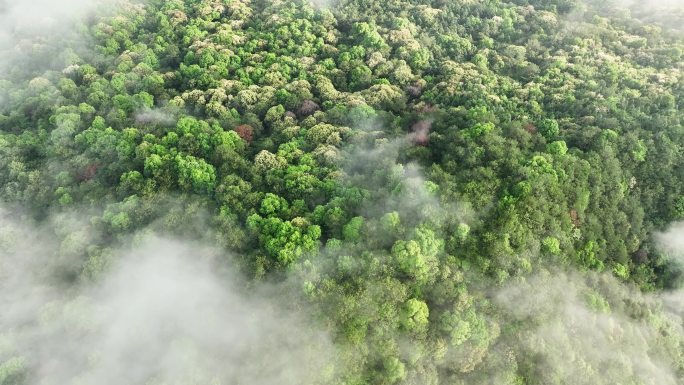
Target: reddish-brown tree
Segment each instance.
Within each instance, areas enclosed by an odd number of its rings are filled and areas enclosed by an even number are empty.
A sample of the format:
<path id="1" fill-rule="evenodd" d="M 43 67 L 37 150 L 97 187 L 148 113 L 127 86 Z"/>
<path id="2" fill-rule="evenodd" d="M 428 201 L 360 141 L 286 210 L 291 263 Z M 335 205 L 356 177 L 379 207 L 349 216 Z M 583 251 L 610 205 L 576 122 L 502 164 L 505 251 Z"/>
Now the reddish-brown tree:
<path id="1" fill-rule="evenodd" d="M 254 135 L 253 129 L 250 125 L 244 124 L 238 126 L 234 128 L 234 130 L 245 142 L 250 143 L 252 142 L 253 138 L 253 133 Z"/>

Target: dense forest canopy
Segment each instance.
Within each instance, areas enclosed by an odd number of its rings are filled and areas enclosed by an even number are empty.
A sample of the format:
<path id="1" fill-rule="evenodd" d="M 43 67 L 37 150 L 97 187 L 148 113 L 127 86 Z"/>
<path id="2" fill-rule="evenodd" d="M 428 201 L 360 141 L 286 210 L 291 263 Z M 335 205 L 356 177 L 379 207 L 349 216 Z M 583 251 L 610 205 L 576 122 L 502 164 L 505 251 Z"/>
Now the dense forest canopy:
<path id="1" fill-rule="evenodd" d="M 31 4 L 0 0 L 0 385 L 49 384 L 517 384 L 684 384 L 684 127 L 684 8 L 676 1 L 523 0 L 195 0 L 39 1 Z"/>

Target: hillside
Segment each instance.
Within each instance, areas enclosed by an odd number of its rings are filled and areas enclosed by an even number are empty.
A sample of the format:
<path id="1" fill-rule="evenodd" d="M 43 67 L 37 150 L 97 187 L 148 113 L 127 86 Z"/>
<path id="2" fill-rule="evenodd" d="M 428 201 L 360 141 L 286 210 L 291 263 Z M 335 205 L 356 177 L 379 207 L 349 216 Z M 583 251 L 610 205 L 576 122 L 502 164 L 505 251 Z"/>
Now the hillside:
<path id="1" fill-rule="evenodd" d="M 0 384 L 574 384 L 684 384 L 684 227 L 684 39 L 684 10 L 674 2 L 635 3 L 591 0 L 169 0 L 115 2 L 66 2 L 61 9 L 31 10 L 9 2 L 0 7 L 0 79 L 0 292 Z M 42 34 L 32 29 L 44 20 L 31 12 L 55 18 Z"/>

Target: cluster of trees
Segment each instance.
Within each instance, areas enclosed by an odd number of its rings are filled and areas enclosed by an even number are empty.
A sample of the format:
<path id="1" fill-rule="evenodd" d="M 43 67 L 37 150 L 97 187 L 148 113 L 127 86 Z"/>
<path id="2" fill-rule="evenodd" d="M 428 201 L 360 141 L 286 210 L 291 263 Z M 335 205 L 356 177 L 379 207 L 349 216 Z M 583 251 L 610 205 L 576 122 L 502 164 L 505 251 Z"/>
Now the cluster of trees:
<path id="1" fill-rule="evenodd" d="M 324 6 L 301 0 L 151 0 L 143 4 L 127 4 L 116 16 L 98 19 L 83 28 L 95 49 L 66 56 L 63 69 L 0 79 L 0 202 L 25 206 L 36 219 L 77 209 L 89 213 L 88 237 L 78 237 L 80 244 L 55 251 L 79 255 L 81 279 L 97 279 L 109 246 L 151 225 L 187 237 L 204 237 L 210 227 L 214 243 L 236 254 L 243 271 L 257 280 L 296 277 L 302 303 L 316 309 L 321 322 L 330 326 L 341 349 L 339 384 L 389 384 L 488 383 L 488 367 L 504 367 L 509 383 L 535 384 L 534 359 L 500 347 L 506 335 L 516 331 L 492 304 L 480 280 L 503 286 L 552 265 L 611 274 L 646 291 L 678 285 L 678 272 L 652 244 L 650 233 L 684 217 L 683 55 L 684 43 L 675 34 L 597 1 L 338 0 Z M 684 360 L 678 356 L 673 364 L 681 381 L 684 377 Z"/>

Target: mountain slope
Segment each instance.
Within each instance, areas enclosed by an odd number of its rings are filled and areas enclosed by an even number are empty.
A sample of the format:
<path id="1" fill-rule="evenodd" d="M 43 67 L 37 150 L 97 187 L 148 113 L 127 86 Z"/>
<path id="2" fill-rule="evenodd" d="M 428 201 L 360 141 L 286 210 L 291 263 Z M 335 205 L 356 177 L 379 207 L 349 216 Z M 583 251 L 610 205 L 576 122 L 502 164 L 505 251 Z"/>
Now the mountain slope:
<path id="1" fill-rule="evenodd" d="M 252 289 L 275 282 L 295 313 L 304 309 L 313 324 L 329 332 L 336 358 L 323 368 L 320 383 L 371 384 L 505 383 L 526 384 L 602 383 L 671 384 L 684 382 L 682 318 L 667 307 L 680 284 L 680 268 L 673 260 L 677 252 L 662 253 L 652 236 L 684 218 L 683 43 L 672 22 L 624 3 L 569 1 L 363 1 L 153 0 L 119 4 L 112 16 L 90 16 L 60 44 L 47 37 L 28 46 L 9 44 L 17 59 L 8 63 L 0 81 L 0 198 L 7 210 L 33 226 L 60 223 L 49 234 L 59 245 L 51 256 L 67 263 L 59 269 L 68 286 L 105 282 L 118 251 L 149 233 L 201 243 L 235 258 L 223 258 L 221 264 L 236 265 Z M 36 379 L 35 361 L 1 378 Z"/>

